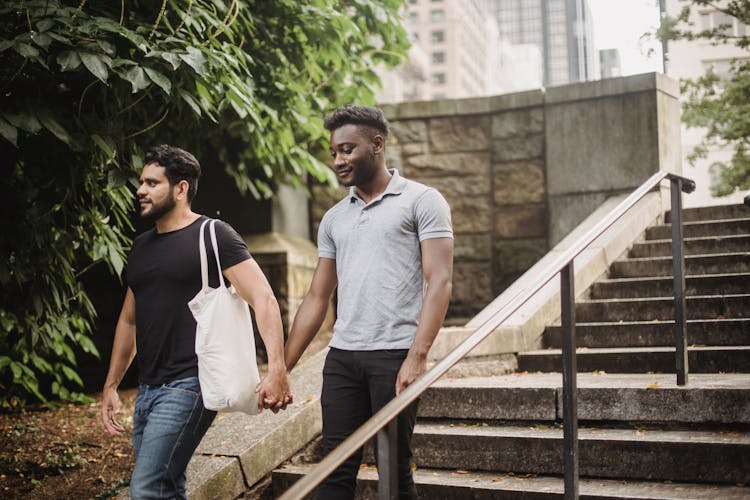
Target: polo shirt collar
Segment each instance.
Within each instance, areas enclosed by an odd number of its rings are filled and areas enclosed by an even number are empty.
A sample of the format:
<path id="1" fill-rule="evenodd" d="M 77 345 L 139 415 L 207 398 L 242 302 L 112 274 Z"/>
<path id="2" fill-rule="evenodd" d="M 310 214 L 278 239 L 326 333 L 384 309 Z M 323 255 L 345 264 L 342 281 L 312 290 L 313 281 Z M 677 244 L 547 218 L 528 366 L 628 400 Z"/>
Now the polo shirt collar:
<path id="1" fill-rule="evenodd" d="M 394 168 L 388 170 L 392 176 L 384 192 L 369 202 L 370 204 L 380 200 L 388 195 L 398 195 L 402 193 L 407 183 L 406 179 L 402 178 L 399 174 L 398 170 Z M 355 186 L 351 186 L 349 189 L 349 196 L 351 202 L 358 200 L 362 201 L 361 198 L 357 195 Z"/>

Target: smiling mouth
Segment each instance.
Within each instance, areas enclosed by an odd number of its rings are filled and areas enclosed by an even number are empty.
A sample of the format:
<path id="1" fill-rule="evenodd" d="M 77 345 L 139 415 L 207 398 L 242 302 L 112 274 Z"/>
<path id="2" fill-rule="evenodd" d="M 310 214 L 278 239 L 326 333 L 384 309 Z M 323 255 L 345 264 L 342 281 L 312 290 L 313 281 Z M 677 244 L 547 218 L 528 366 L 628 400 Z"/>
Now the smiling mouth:
<path id="1" fill-rule="evenodd" d="M 352 172 L 352 167 L 348 167 L 344 168 L 337 170 L 337 174 L 342 177 L 343 177 Z"/>

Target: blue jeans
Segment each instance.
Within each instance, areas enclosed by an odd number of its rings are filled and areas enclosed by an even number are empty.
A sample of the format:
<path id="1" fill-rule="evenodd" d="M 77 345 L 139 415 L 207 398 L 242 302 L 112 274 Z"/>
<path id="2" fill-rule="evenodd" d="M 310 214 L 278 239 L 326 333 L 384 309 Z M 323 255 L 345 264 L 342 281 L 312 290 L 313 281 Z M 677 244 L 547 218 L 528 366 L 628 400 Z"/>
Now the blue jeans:
<path id="1" fill-rule="evenodd" d="M 133 419 L 133 444 L 136 460 L 130 484 L 130 493 L 132 499 L 161 498 L 177 498 L 186 499 L 186 468 L 194 452 L 217 413 L 204 408 L 197 377 L 190 377 L 159 385 L 140 384 L 136 400 Z"/>

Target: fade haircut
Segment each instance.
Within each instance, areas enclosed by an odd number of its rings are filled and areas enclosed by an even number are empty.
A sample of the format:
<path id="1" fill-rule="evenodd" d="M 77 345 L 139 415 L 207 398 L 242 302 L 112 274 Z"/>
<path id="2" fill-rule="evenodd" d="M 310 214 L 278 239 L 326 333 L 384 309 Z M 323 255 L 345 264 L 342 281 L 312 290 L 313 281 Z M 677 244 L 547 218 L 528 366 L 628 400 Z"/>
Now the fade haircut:
<path id="1" fill-rule="evenodd" d="M 187 181 L 189 185 L 187 196 L 188 203 L 191 203 L 197 191 L 198 186 L 198 182 L 201 176 L 201 168 L 199 163 L 195 157 L 190 153 L 180 148 L 164 144 L 156 146 L 153 146 L 146 152 L 144 164 L 156 163 L 165 169 L 165 174 L 171 187 L 183 180 Z"/>
<path id="2" fill-rule="evenodd" d="M 389 133 L 389 125 L 382 111 L 378 108 L 353 105 L 348 105 L 337 109 L 325 119 L 324 126 L 330 133 L 343 126 L 351 124 L 366 128 L 369 130 L 370 139 L 379 133 L 385 140 Z"/>

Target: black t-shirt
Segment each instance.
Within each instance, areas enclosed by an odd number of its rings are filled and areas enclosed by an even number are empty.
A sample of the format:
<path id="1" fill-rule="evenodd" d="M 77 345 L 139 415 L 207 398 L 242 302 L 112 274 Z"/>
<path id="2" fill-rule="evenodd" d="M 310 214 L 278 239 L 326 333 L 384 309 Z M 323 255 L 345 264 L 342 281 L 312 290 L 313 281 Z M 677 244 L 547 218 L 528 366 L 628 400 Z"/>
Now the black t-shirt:
<path id="1" fill-rule="evenodd" d="M 135 295 L 136 313 L 136 341 L 140 383 L 161 384 L 185 377 L 196 376 L 198 371 L 195 350 L 196 323 L 187 304 L 201 290 L 201 274 L 199 248 L 200 227 L 207 217 L 201 216 L 191 224 L 181 229 L 165 233 L 157 233 L 155 228 L 140 235 L 135 239 L 126 270 L 126 282 Z M 236 231 L 225 222 L 216 220 L 216 231 L 221 267 L 226 269 L 251 257 L 246 245 Z M 204 228 L 209 270 L 209 284 L 213 287 L 218 286 L 218 275 L 210 238 L 209 224 Z"/>

